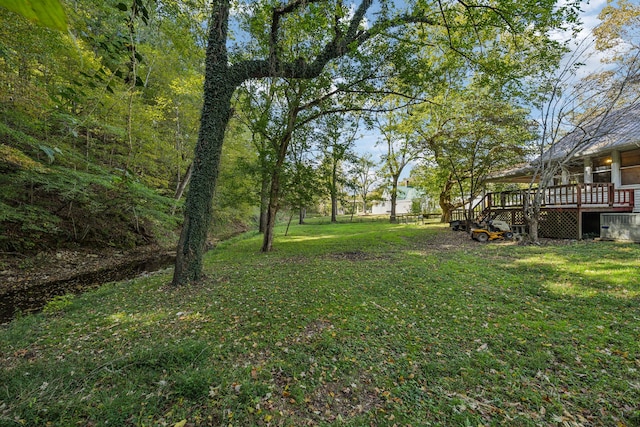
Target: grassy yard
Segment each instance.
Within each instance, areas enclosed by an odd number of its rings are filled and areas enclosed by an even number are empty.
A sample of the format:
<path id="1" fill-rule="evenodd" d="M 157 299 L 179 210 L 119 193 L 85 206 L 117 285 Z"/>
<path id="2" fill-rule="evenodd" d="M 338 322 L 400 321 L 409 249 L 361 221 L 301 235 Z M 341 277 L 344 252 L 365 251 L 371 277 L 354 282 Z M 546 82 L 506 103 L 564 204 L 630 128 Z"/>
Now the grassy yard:
<path id="1" fill-rule="evenodd" d="M 281 228 L 273 253 L 261 254 L 259 235 L 244 235 L 224 243 L 206 256 L 206 283 L 178 289 L 169 288 L 170 271 L 125 282 L 108 284 L 89 294 L 51 302 L 43 314 L 21 317 L 0 330 L 0 426 L 255 426 L 302 426 L 306 425 L 393 426 L 636 426 L 640 425 L 640 244 L 562 242 L 541 246 L 477 243 L 440 225 L 395 225 L 374 223 L 293 225 L 285 238 Z"/>

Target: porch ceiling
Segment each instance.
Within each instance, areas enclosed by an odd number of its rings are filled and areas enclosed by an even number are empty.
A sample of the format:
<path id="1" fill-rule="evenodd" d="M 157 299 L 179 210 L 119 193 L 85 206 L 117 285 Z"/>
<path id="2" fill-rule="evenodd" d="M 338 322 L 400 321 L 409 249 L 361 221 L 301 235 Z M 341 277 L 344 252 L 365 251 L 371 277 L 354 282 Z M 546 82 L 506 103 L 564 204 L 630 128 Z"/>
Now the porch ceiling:
<path id="1" fill-rule="evenodd" d="M 486 180 L 487 182 L 502 183 L 530 183 L 535 168 L 530 164 L 521 164 L 513 167 L 514 168 L 499 171 L 489 174 Z"/>

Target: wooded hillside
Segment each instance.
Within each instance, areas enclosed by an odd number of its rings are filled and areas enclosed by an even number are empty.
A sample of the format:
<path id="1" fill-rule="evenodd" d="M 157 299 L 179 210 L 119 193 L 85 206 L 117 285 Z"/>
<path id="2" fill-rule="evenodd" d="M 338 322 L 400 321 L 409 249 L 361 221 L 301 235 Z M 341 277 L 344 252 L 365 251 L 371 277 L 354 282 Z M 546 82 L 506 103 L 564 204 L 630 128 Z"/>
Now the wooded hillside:
<path id="1" fill-rule="evenodd" d="M 174 244 L 178 239 L 173 233 L 182 219 L 181 204 L 176 197 L 189 169 L 196 136 L 202 95 L 203 34 L 206 11 L 202 5 L 182 10 L 173 2 L 149 10 L 140 0 L 128 4 L 97 0 L 80 2 L 65 8 L 69 23 L 68 34 L 39 26 L 8 10 L 0 8 L 0 211 L 0 251 L 20 252 L 73 245 L 128 247 L 158 241 Z M 248 191 L 251 175 L 238 172 L 238 162 L 251 163 L 251 156 L 239 131 L 231 130 L 233 137 L 225 150 L 226 160 L 219 187 L 215 223 L 219 229 L 244 223 L 250 215 L 253 196 Z M 231 184 L 234 189 L 234 197 L 224 197 Z"/>

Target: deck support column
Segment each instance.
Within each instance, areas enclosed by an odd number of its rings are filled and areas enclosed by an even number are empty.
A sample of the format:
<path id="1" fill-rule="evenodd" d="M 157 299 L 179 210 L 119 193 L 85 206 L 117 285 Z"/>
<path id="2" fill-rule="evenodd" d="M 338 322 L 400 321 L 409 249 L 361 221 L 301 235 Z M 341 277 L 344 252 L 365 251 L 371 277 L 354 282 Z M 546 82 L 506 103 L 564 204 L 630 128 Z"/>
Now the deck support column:
<path id="1" fill-rule="evenodd" d="M 614 149 L 611 154 L 611 181 L 614 188 L 620 188 L 621 184 L 621 172 L 620 168 L 621 164 L 621 159 L 620 152 Z"/>
<path id="2" fill-rule="evenodd" d="M 583 224 L 582 211 L 583 210 L 579 209 L 577 211 L 577 240 L 581 240 L 582 238 L 582 232 Z"/>
<path id="3" fill-rule="evenodd" d="M 585 184 L 589 184 L 593 183 L 593 170 L 591 158 L 585 158 L 584 161 L 584 182 Z"/>

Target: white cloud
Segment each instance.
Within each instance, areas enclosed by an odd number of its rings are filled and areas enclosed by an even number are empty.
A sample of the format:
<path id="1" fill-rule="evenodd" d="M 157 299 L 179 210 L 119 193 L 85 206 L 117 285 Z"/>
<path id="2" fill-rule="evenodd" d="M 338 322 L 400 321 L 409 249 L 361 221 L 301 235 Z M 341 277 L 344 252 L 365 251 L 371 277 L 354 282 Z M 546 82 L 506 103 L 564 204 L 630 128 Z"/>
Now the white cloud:
<path id="1" fill-rule="evenodd" d="M 602 59 L 607 56 L 606 52 L 597 51 L 594 46 L 594 42 L 593 30 L 602 22 L 598 17 L 603 7 L 607 6 L 607 0 L 591 0 L 593 1 L 583 3 L 580 18 L 582 24 L 579 32 L 575 35 L 568 31 L 564 32 L 557 31 L 551 35 L 553 39 L 560 41 L 568 41 L 575 52 L 587 43 L 591 45 L 585 52 L 581 54 L 578 60 L 584 64 L 578 72 L 577 77 L 583 77 L 601 71 L 607 67 L 602 63 Z"/>

